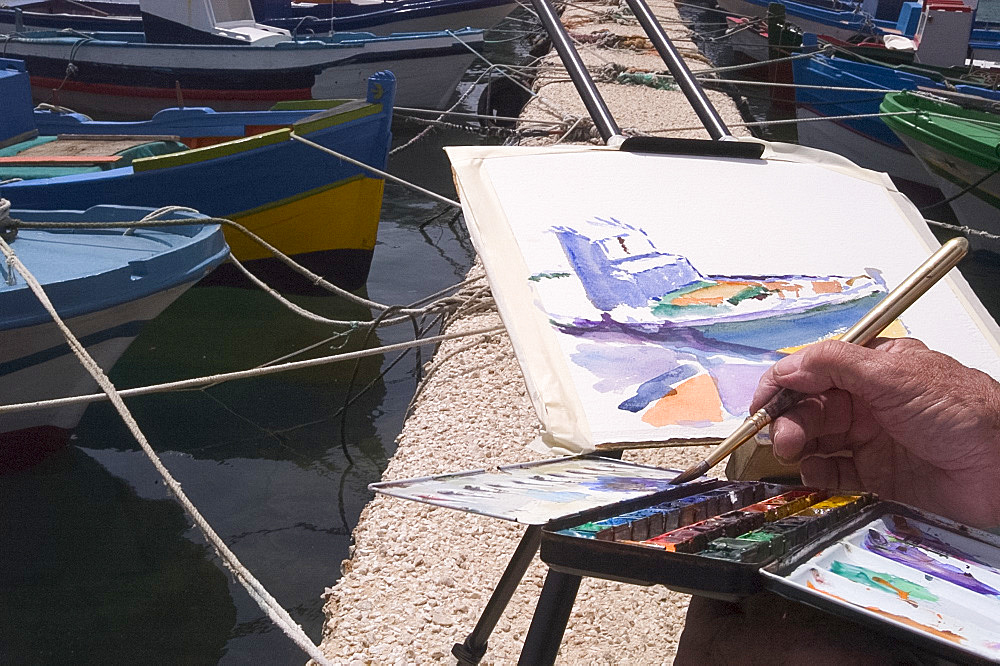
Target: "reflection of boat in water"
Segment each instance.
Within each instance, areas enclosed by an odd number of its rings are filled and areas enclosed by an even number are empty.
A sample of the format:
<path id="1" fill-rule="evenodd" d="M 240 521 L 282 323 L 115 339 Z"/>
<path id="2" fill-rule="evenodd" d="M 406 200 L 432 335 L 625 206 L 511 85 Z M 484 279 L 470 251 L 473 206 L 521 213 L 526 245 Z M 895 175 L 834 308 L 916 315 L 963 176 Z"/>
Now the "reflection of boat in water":
<path id="1" fill-rule="evenodd" d="M 777 350 L 812 342 L 844 329 L 875 304 L 887 290 L 878 274 L 850 276 L 723 276 L 703 275 L 683 256 L 658 251 L 644 231 L 613 220 L 606 223 L 613 233 L 600 238 L 591 238 L 576 230 L 562 227 L 553 229 L 586 295 L 590 307 L 580 307 L 583 301 L 570 299 L 572 313 L 549 312 L 552 323 L 567 333 L 625 332 L 648 339 L 666 340 L 705 337 L 711 347 L 715 344 L 745 346 L 755 349 Z M 570 287 L 569 274 L 561 273 L 533 277 L 542 295 Z"/>
<path id="2" fill-rule="evenodd" d="M 4 603 L 0 616 L 0 645 L 4 663 L 45 663 L 58 651 L 71 650 L 74 661 L 85 663 L 215 663 L 224 657 L 237 618 L 237 597 L 231 592 L 227 576 L 210 549 L 189 539 L 190 523 L 180 506 L 167 497 L 161 483 L 159 497 L 142 496 L 126 481 L 114 475 L 77 447 L 64 448 L 34 468 L 2 477 L 0 484 L 0 523 L 6 544 L 2 587 Z M 60 648 L 51 644 L 56 635 Z"/>

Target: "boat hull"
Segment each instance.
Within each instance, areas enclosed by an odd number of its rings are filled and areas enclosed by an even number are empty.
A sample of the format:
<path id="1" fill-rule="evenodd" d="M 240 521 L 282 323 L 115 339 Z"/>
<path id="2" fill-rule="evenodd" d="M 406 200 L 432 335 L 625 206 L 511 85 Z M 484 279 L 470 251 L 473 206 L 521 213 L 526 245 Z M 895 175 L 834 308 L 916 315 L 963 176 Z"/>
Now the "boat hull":
<path id="1" fill-rule="evenodd" d="M 111 369 L 146 323 L 156 317 L 185 291 L 225 260 L 229 253 L 219 226 L 198 224 L 205 217 L 176 211 L 168 216 L 185 224 L 159 229 L 140 229 L 126 234 L 120 229 L 87 229 L 85 223 L 102 221 L 119 222 L 137 219 L 151 210 L 127 207 L 99 206 L 83 211 L 11 211 L 11 218 L 25 222 L 84 223 L 83 228 L 53 229 L 19 229 L 10 246 L 42 286 L 51 304 L 105 373 Z M 6 268 L 0 286 L 0 405 L 28 403 L 97 392 L 98 385 L 71 350 L 62 333 L 22 277 Z M 86 403 L 9 412 L 0 416 L 0 471 L 25 465 L 64 441 L 86 409 Z"/>
<path id="2" fill-rule="evenodd" d="M 895 179 L 900 179 L 925 186 L 936 187 L 936 180 L 929 175 L 914 155 L 902 143 L 895 145 L 881 141 L 863 129 L 863 125 L 882 122 L 877 118 L 848 121 L 824 120 L 825 116 L 813 107 L 797 105 L 796 117 L 803 121 L 797 127 L 799 144 L 836 153 L 865 168 L 888 173 Z"/>
<path id="3" fill-rule="evenodd" d="M 900 136 L 914 154 L 918 155 L 926 170 L 946 197 L 956 197 L 948 203 L 960 224 L 967 227 L 1000 236 L 1000 175 L 993 170 L 974 164 L 907 136 Z M 1000 241 L 971 233 L 968 238 L 972 249 L 1000 253 Z M 976 187 L 960 195 L 965 190 L 974 183 L 978 183 Z"/>
<path id="4" fill-rule="evenodd" d="M 154 44 L 142 43 L 137 35 L 117 42 L 110 33 L 95 41 L 61 37 L 18 37 L 5 42 L 5 57 L 24 60 L 31 75 L 32 92 L 36 102 L 55 103 L 104 119 L 139 119 L 163 109 L 178 106 L 209 106 L 218 110 L 263 110 L 282 100 L 351 98 L 372 74 L 388 69 L 397 76 L 396 102 L 404 106 L 438 109 L 445 108 L 455 95 L 458 84 L 476 55 L 472 48 L 482 43 L 482 32 L 468 31 L 447 35 L 414 34 L 390 38 L 375 38 L 358 33 L 341 36 L 339 44 L 310 40 L 293 45 L 268 47 Z"/>
<path id="5" fill-rule="evenodd" d="M 467 27 L 490 28 L 501 22 L 518 4 L 504 0 L 411 0 L 406 2 L 366 3 L 332 3 L 295 9 L 289 2 L 268 4 L 263 9 L 255 9 L 255 18 L 260 23 L 288 30 L 298 35 L 325 34 L 331 31 L 362 31 L 384 36 L 394 33 L 448 30 L 457 30 Z M 143 27 L 139 6 L 135 4 L 81 2 L 79 8 L 93 7 L 109 15 L 103 16 L 68 13 L 50 13 L 26 10 L 21 13 L 21 31 L 59 30 L 71 29 L 83 32 L 141 32 Z M 14 7 L 0 7 L 0 33 L 14 33 L 17 20 Z"/>
<path id="6" fill-rule="evenodd" d="M 15 404 L 99 392 L 98 386 L 66 344 L 61 332 L 53 322 L 0 332 L 0 404 Z M 153 319 L 195 282 L 189 282 L 139 300 L 69 319 L 66 323 L 105 372 L 109 371 L 135 338 L 145 323 Z M 66 440 L 81 418 L 88 405 L 80 404 L 4 414 L 0 426 L 0 469 L 16 467 L 30 460 L 37 452 L 36 447 L 46 449 Z"/>
<path id="7" fill-rule="evenodd" d="M 357 289 L 365 283 L 376 242 L 384 182 L 371 172 L 288 138 L 288 129 L 280 129 L 238 141 L 133 161 L 131 166 L 92 173 L 14 182 L 0 187 L 0 195 L 27 209 L 44 210 L 53 207 L 82 209 L 101 203 L 155 207 L 175 205 L 189 206 L 209 216 L 228 218 L 244 226 L 286 255 L 294 256 L 344 288 Z M 249 123 L 283 121 L 306 139 L 376 168 L 385 169 L 391 137 L 392 77 L 383 73 L 370 80 L 368 101 L 334 107 L 318 127 L 292 125 L 294 118 L 307 119 L 317 108 L 254 114 L 251 119 L 235 120 L 230 131 L 244 132 Z M 177 113 L 152 119 L 145 129 L 142 124 L 96 123 L 64 118 L 46 118 L 41 125 L 54 134 L 175 134 L 183 137 L 189 128 L 180 117 L 174 129 L 169 120 Z M 259 264 L 268 261 L 272 253 L 234 228 L 226 228 L 226 237 L 238 259 Z M 226 128 L 226 118 L 209 113 L 194 116 L 191 127 L 203 117 L 205 123 L 189 130 L 196 138 L 211 132 L 211 120 L 217 120 L 221 130 Z M 303 278 L 293 279 L 289 270 L 281 285 L 308 285 Z"/>

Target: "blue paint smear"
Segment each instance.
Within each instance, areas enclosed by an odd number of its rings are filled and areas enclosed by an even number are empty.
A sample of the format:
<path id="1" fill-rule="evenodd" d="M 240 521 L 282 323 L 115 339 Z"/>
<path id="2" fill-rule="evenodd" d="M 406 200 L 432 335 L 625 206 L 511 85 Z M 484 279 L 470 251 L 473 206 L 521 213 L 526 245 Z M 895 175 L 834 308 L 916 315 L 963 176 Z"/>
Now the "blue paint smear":
<path id="1" fill-rule="evenodd" d="M 690 377 L 697 374 L 697 369 L 689 365 L 680 365 L 640 385 L 637 390 L 636 395 L 624 401 L 618 405 L 619 409 L 636 413 L 644 409 L 651 403 L 665 396 L 673 390 L 673 385 Z"/>

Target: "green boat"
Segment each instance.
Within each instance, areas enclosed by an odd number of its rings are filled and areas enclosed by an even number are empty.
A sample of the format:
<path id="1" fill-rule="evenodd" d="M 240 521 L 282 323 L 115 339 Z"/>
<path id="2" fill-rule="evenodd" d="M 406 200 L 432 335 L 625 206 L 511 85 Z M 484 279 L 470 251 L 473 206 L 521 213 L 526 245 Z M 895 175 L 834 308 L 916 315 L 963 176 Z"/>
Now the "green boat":
<path id="1" fill-rule="evenodd" d="M 961 225 L 1000 236 L 1000 103 L 964 95 L 938 92 L 933 93 L 898 92 L 887 94 L 879 108 L 884 113 L 912 112 L 905 115 L 886 116 L 882 119 L 920 160 L 947 198 Z M 974 248 L 1000 252 L 1000 241 L 979 235 L 970 235 L 970 243 Z"/>

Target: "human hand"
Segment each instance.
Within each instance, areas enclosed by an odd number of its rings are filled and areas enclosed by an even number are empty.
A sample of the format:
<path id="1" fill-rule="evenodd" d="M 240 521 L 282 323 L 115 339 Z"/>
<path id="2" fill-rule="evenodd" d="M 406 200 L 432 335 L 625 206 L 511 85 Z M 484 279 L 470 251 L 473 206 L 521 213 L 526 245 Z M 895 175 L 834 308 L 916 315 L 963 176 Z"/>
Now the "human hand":
<path id="1" fill-rule="evenodd" d="M 967 367 L 948 356 L 930 350 L 916 339 L 878 339 L 869 348 L 835 341 L 819 342 L 780 360 L 762 376 L 751 406 L 752 414 L 782 387 L 811 395 L 771 423 L 771 437 L 775 456 L 787 461 L 799 461 L 803 482 L 812 486 L 872 491 L 884 498 L 908 503 L 971 525 L 984 528 L 1000 526 L 1000 384 L 986 374 Z"/>

